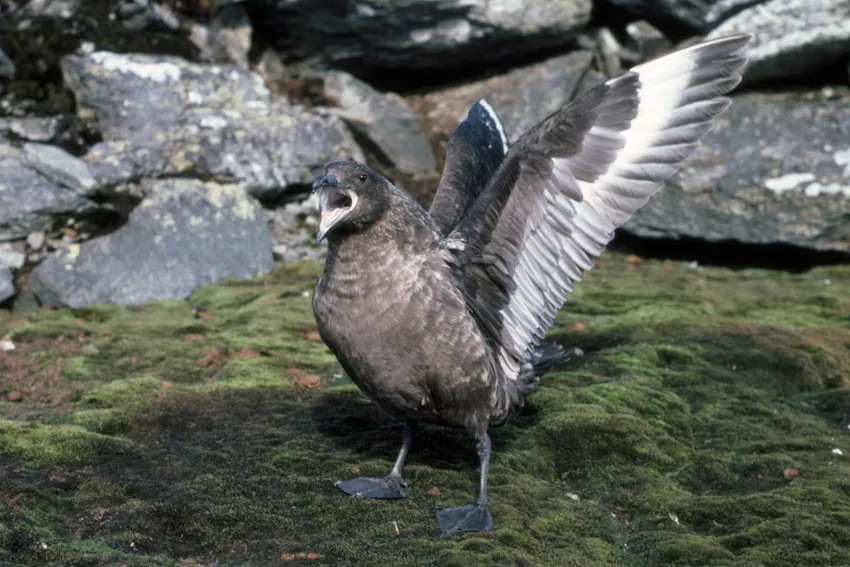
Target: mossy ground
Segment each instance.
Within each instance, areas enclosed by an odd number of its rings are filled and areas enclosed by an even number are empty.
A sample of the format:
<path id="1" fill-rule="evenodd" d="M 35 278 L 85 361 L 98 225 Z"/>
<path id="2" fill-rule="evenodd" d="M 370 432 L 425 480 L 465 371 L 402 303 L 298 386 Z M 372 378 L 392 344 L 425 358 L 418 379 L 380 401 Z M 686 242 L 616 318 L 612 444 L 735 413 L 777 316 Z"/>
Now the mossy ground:
<path id="1" fill-rule="evenodd" d="M 0 337 L 10 334 L 17 349 L 0 354 L 1 397 L 0 422 L 0 565 L 45 566 L 337 565 L 768 566 L 850 565 L 850 267 L 819 268 L 803 275 L 686 267 L 683 263 L 643 261 L 607 253 L 562 311 L 550 336 L 568 347 L 581 347 L 586 355 L 545 377 L 520 417 L 493 432 L 491 499 L 496 531 L 440 539 L 433 514 L 435 504 L 461 504 L 473 497 L 477 478 L 475 453 L 464 433 L 427 427 L 418 436 L 406 470 L 408 501 L 353 501 L 332 487 L 335 480 L 359 474 L 380 475 L 389 469 L 400 439 L 400 428 L 362 399 L 316 336 L 308 294 L 321 267 L 312 263 L 283 267 L 265 278 L 204 288 L 186 302 L 156 303 L 137 308 L 101 306 L 76 311 L 42 311 L 26 316 L 0 315 Z"/>

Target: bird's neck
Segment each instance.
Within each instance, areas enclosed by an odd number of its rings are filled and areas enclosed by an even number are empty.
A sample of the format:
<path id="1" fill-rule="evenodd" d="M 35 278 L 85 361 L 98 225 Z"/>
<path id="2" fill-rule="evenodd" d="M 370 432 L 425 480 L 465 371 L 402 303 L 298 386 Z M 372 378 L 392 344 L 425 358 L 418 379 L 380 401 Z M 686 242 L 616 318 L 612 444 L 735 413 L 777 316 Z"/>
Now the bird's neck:
<path id="1" fill-rule="evenodd" d="M 373 281 L 381 280 L 381 274 L 390 274 L 404 267 L 409 263 L 421 263 L 422 257 L 431 251 L 439 238 L 439 234 L 428 214 L 414 203 L 415 207 L 402 205 L 395 207 L 376 222 L 362 230 L 349 232 L 343 235 L 329 238 L 325 270 L 325 277 L 334 280 L 349 280 L 365 279 Z"/>

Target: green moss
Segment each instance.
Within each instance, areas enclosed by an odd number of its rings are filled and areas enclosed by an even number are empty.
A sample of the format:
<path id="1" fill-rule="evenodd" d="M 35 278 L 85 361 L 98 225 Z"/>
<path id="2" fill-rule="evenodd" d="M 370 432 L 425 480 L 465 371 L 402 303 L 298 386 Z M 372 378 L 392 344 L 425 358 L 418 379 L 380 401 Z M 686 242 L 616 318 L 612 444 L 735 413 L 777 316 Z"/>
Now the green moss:
<path id="1" fill-rule="evenodd" d="M 157 377 L 149 376 L 139 376 L 141 377 L 118 380 L 100 385 L 86 392 L 81 401 L 86 404 L 98 405 L 106 407 L 124 407 L 129 408 L 140 403 L 145 403 L 150 396 L 162 387 L 163 381 Z"/>
<path id="2" fill-rule="evenodd" d="M 72 418 L 72 422 L 96 433 L 107 435 L 126 433 L 130 431 L 132 422 L 130 414 L 125 409 L 110 408 L 106 409 L 80 410 L 74 412 Z"/>
<path id="3" fill-rule="evenodd" d="M 309 296 L 321 266 L 310 263 L 287 266 L 261 278 L 201 288 L 186 302 L 163 302 L 132 308 L 97 306 L 80 310 L 39 311 L 7 330 L 8 317 L 0 315 L 0 334 L 12 333 L 20 353 L 46 360 L 64 359 L 63 371 L 51 386 L 80 392 L 55 407 L 35 398 L 0 406 L 0 564 L 41 565 L 361 565 L 770 566 L 850 565 L 850 485 L 846 470 L 850 385 L 850 267 L 830 267 L 799 275 L 687 267 L 677 262 L 631 262 L 608 253 L 559 314 L 550 338 L 587 353 L 544 378 L 518 418 L 492 433 L 491 505 L 497 527 L 493 533 L 439 538 L 433 516 L 433 506 L 467 503 L 477 489 L 475 450 L 464 432 L 426 427 L 418 434 L 405 472 L 409 500 L 390 502 L 350 500 L 332 487 L 337 479 L 387 473 L 400 441 L 400 426 L 380 415 L 351 384 L 322 343 L 316 340 Z M 300 372 L 322 377 L 323 389 L 315 392 L 291 385 Z"/>
<path id="4" fill-rule="evenodd" d="M 133 443 L 127 440 L 93 433 L 82 427 L 64 424 L 44 425 L 3 420 L 0 424 L 0 452 L 15 455 L 32 464 L 44 466 L 79 463 L 86 461 L 98 453 L 121 454 L 133 450 Z"/>

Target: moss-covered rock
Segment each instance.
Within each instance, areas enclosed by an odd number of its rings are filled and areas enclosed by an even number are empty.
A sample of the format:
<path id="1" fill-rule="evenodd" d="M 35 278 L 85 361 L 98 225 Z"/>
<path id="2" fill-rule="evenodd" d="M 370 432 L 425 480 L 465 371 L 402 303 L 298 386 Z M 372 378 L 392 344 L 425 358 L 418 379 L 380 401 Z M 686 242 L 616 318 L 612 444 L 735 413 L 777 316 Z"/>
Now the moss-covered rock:
<path id="1" fill-rule="evenodd" d="M 9 335 L 16 348 L 0 357 L 0 459 L 0 565 L 39 565 L 472 565 L 643 566 L 699 565 L 782 566 L 850 564 L 850 442 L 850 267 L 820 268 L 804 274 L 690 268 L 675 262 L 641 262 L 608 253 L 571 298 L 549 336 L 567 347 L 580 347 L 586 354 L 545 377 L 519 417 L 495 431 L 490 493 L 496 531 L 440 539 L 433 516 L 434 505 L 464 503 L 474 495 L 477 479 L 475 451 L 463 432 L 425 427 L 416 439 L 406 471 L 409 500 L 394 502 L 353 500 L 334 489 L 333 481 L 358 474 L 379 475 L 389 469 L 400 439 L 400 428 L 361 396 L 317 338 L 309 294 L 321 267 L 310 263 L 285 266 L 263 278 L 202 288 L 187 302 L 153 303 L 138 307 L 94 306 L 79 310 L 42 310 L 23 319 L 0 315 L 0 336 Z"/>

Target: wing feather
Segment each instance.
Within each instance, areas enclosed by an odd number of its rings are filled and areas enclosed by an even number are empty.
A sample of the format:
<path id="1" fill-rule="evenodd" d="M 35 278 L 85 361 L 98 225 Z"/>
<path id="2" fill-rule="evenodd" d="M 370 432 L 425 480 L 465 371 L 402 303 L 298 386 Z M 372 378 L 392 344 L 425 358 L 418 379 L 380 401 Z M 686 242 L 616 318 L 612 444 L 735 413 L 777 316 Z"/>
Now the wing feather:
<path id="1" fill-rule="evenodd" d="M 456 253 L 459 276 L 470 308 L 494 346 L 497 360 L 506 376 L 516 379 L 521 365 L 548 329 L 560 307 L 614 235 L 614 230 L 646 203 L 698 148 L 700 139 L 713 127 L 715 118 L 729 106 L 730 100 L 724 96 L 740 82 L 740 72 L 746 61 L 744 50 L 751 36 L 740 35 L 702 43 L 639 66 L 583 95 L 524 134 L 506 155 L 484 189 L 445 241 L 446 247 Z"/>
<path id="2" fill-rule="evenodd" d="M 449 142 L 443 174 L 429 212 L 444 236 L 451 231 L 487 184 L 508 150 L 508 141 L 499 117 L 486 100 L 481 99 L 472 106 L 466 118 L 458 127 Z"/>

